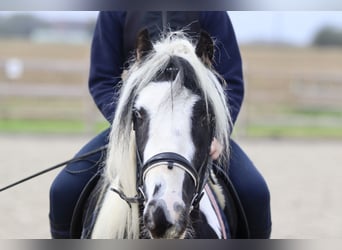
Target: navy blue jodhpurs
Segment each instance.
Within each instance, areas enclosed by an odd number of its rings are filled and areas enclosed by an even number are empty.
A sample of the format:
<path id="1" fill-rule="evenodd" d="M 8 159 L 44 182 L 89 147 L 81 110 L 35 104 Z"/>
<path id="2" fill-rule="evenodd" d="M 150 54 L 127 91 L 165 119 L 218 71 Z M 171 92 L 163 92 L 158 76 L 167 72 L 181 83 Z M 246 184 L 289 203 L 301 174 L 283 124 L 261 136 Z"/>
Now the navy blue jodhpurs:
<path id="1" fill-rule="evenodd" d="M 266 183 L 249 158 L 235 142 L 231 139 L 231 154 L 229 170 L 229 175 L 239 196 L 245 211 L 249 225 L 251 238 L 270 238 L 271 229 L 270 194 Z M 51 234 L 53 238 L 69 238 L 70 225 L 74 207 L 83 188 L 93 175 L 104 165 L 105 153 L 100 152 L 85 159 L 68 164 L 58 175 L 55 179 L 50 189 L 50 211 L 49 215 L 50 219 Z M 109 133 L 109 129 L 104 131 L 95 137 L 78 152 L 75 157 L 79 156 L 96 149 L 108 143 Z"/>

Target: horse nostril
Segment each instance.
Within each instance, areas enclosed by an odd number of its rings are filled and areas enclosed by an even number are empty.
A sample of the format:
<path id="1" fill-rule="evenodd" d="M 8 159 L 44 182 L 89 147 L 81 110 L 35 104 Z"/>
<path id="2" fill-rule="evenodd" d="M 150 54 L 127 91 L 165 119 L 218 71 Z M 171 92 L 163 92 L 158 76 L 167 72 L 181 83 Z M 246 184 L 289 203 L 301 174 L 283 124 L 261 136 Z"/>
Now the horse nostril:
<path id="1" fill-rule="evenodd" d="M 153 221 L 152 217 L 147 214 L 145 214 L 144 217 L 144 224 L 146 228 L 150 231 L 154 230 L 155 229 L 155 225 Z"/>
<path id="2" fill-rule="evenodd" d="M 145 226 L 150 232 L 153 238 L 160 238 L 164 237 L 168 229 L 172 227 L 174 225 L 170 222 L 169 222 L 166 216 L 165 211 L 162 206 L 157 206 L 157 207 L 153 205 L 148 207 L 147 212 L 144 216 L 144 222 Z"/>

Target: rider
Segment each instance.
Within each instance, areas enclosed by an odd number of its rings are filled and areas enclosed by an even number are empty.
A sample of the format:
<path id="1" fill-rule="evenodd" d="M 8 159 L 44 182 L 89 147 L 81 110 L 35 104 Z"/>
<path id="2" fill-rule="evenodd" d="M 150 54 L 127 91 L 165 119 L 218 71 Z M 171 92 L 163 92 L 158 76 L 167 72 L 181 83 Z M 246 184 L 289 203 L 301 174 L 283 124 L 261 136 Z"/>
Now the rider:
<path id="1" fill-rule="evenodd" d="M 89 90 L 97 106 L 109 123 L 113 120 L 116 102 L 118 95 L 122 72 L 133 48 L 136 32 L 144 27 L 148 27 L 152 39 L 157 39 L 163 26 L 175 30 L 186 26 L 191 36 L 200 28 L 206 31 L 214 38 L 216 47 L 214 59 L 214 68 L 225 80 L 228 84 L 227 95 L 233 123 L 236 121 L 243 99 L 244 92 L 241 57 L 231 22 L 226 12 L 100 12 L 98 17 L 91 48 L 91 60 L 89 80 Z M 235 142 L 231 139 L 229 167 L 229 176 L 238 194 L 245 211 L 249 226 L 251 238 L 269 238 L 271 231 L 270 196 L 266 183 L 249 158 Z M 50 221 L 52 238 L 70 238 L 70 226 L 73 210 L 83 188 L 91 177 L 95 175 L 104 162 L 104 152 L 100 152 L 83 159 L 69 164 L 61 171 L 52 184 L 50 191 Z M 76 157 L 107 144 L 108 140 L 109 128 L 94 138 L 77 153 Z M 215 160 L 221 152 L 220 145 L 215 141 L 212 145 L 210 155 Z"/>

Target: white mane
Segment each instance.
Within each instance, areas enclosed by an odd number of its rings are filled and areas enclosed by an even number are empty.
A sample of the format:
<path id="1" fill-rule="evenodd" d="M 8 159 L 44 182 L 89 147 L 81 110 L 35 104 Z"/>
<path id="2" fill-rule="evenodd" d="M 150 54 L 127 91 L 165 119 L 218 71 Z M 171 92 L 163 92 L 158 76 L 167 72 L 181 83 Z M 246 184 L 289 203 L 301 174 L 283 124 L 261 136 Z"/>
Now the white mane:
<path id="1" fill-rule="evenodd" d="M 198 88 L 202 90 L 207 102 L 211 105 L 216 119 L 216 128 L 214 134 L 217 139 L 224 147 L 226 151 L 222 155 L 222 161 L 228 157 L 230 127 L 231 121 L 223 90 L 221 85 L 217 78 L 216 74 L 205 66 L 197 56 L 195 52 L 195 47 L 189 39 L 181 32 L 173 32 L 168 34 L 162 39 L 154 44 L 154 51 L 147 56 L 143 62 L 137 62 L 132 65 L 129 70 L 126 79 L 123 83 L 111 131 L 104 176 L 104 180 L 105 184 L 102 193 L 103 202 L 98 204 L 99 214 L 93 232 L 92 237 L 106 238 L 139 238 L 139 216 L 137 204 L 132 204 L 132 208 L 116 194 L 112 192 L 107 192 L 109 187 L 114 187 L 120 190 L 127 196 L 132 197 L 136 195 L 136 159 L 135 136 L 132 127 L 132 109 L 134 100 L 141 90 L 150 83 L 157 73 L 166 68 L 171 57 L 176 56 L 183 58 L 192 66 L 196 75 L 198 82 Z"/>

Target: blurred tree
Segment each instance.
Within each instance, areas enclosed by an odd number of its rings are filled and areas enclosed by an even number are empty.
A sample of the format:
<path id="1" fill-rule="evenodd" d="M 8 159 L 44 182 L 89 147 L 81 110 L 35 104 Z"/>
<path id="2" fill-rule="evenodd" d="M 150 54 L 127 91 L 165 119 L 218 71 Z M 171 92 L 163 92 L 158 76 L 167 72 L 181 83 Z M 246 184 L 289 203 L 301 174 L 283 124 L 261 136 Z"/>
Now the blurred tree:
<path id="1" fill-rule="evenodd" d="M 0 19 L 0 37 L 13 38 L 29 38 L 30 34 L 32 33 L 34 29 L 41 28 L 43 28 L 47 26 L 46 22 L 38 18 L 28 14 L 16 14 L 8 17 L 4 17 Z"/>
<path id="2" fill-rule="evenodd" d="M 312 42 L 314 46 L 342 46 L 342 29 L 341 29 L 334 27 L 329 26 L 325 26 L 319 30 L 318 31 L 314 37 L 313 42 Z"/>
<path id="3" fill-rule="evenodd" d="M 85 30 L 92 36 L 95 29 L 96 24 L 96 20 L 90 20 L 86 22 L 84 26 L 85 26 Z"/>
<path id="4" fill-rule="evenodd" d="M 41 19 L 35 16 L 30 14 L 19 13 L 6 17 L 0 17 L 0 38 L 14 38 L 29 39 L 34 31 L 41 29 L 61 29 L 61 28 L 69 30 L 83 30 L 92 36 L 95 25 L 95 20 L 90 20 L 86 22 L 77 22 L 60 20 L 52 22 Z"/>

